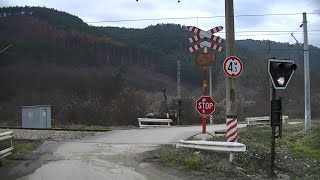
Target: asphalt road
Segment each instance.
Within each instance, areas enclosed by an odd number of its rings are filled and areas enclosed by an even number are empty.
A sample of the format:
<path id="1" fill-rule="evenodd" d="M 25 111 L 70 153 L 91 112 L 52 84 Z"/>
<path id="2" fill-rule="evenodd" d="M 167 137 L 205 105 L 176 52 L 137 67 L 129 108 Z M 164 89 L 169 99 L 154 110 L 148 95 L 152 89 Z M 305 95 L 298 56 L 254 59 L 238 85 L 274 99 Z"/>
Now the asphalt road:
<path id="1" fill-rule="evenodd" d="M 201 133 L 201 126 L 192 126 L 188 127 L 155 128 L 149 129 L 116 130 L 85 138 L 80 140 L 60 143 L 48 143 L 39 148 L 38 152 L 43 155 L 29 162 L 28 166 L 22 165 L 15 167 L 11 173 L 24 171 L 29 173 L 17 179 L 22 180 L 92 180 L 104 180 L 108 179 L 113 180 L 139 180 L 150 179 L 154 180 L 173 179 L 193 179 L 193 177 L 188 176 L 176 170 L 163 167 L 143 162 L 143 152 L 149 151 L 155 149 L 161 144 L 173 144 L 181 140 L 185 140 L 193 135 Z M 207 132 L 212 133 L 217 130 L 222 130 L 226 129 L 225 125 L 211 125 L 207 127 Z"/>

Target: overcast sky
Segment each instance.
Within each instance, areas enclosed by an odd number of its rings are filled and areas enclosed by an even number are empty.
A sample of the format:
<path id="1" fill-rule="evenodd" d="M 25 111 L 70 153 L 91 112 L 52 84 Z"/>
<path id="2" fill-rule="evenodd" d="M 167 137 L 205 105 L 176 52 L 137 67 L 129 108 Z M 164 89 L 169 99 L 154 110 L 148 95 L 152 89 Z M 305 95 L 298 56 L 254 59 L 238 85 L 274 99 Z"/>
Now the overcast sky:
<path id="1" fill-rule="evenodd" d="M 1 6 L 43 6 L 67 12 L 80 17 L 83 21 L 87 22 L 127 20 L 169 18 L 188 18 L 186 19 L 174 19 L 156 20 L 134 21 L 107 22 L 101 23 L 90 23 L 91 25 L 102 26 L 115 26 L 133 28 L 142 28 L 160 23 L 172 23 L 196 26 L 204 30 L 208 30 L 216 26 L 225 26 L 224 15 L 224 0 L 181 0 L 180 4 L 177 0 L 139 0 L 137 3 L 136 0 L 39 0 L 0 0 Z M 308 15 L 309 44 L 320 47 L 320 0 L 234 0 L 234 10 L 235 16 L 240 15 L 258 15 L 267 14 L 264 16 L 243 16 L 235 17 L 235 23 L 236 39 L 249 39 L 270 40 L 283 42 L 296 43 L 290 34 L 295 31 L 294 35 L 301 44 L 303 40 L 302 28 L 298 29 L 302 21 L 302 12 L 313 13 Z M 295 15 L 266 15 L 269 14 L 293 14 L 300 13 Z M 224 29 L 219 35 L 224 38 Z M 267 31 L 265 32 L 251 32 L 253 31 Z M 203 17 L 212 17 L 210 18 L 201 18 Z"/>

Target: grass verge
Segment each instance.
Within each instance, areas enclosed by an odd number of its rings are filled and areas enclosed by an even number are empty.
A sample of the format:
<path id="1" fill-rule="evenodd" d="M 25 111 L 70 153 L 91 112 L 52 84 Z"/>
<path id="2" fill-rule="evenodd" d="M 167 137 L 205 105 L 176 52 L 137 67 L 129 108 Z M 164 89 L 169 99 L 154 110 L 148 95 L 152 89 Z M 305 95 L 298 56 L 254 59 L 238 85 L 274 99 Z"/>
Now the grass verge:
<path id="1" fill-rule="evenodd" d="M 4 158 L 0 159 L 0 167 L 3 166 L 10 164 L 10 162 L 14 160 L 18 160 L 23 159 L 33 151 L 39 146 L 41 142 L 37 140 L 24 140 L 14 139 L 13 141 L 13 145 L 14 149 L 12 152 L 12 154 Z M 1 143 L 0 147 L 3 149 L 10 146 L 10 141 L 4 141 L 6 142 L 1 142 Z"/>
<path id="2" fill-rule="evenodd" d="M 271 131 L 270 126 L 251 126 L 239 130 L 239 137 L 238 142 L 244 143 L 247 147 L 247 152 L 237 154 L 235 159 L 231 164 L 229 161 L 229 154 L 200 150 L 184 148 L 177 148 L 168 145 L 154 151 L 154 158 L 157 162 L 183 170 L 201 175 L 209 175 L 214 179 L 269 179 L 270 167 Z M 292 125 L 288 124 L 284 124 L 283 129 L 283 137 L 280 139 L 276 139 L 276 155 L 275 162 L 277 174 L 288 176 L 292 179 L 320 179 L 320 137 L 320 125 L 314 125 L 314 130 L 309 133 L 304 133 L 304 124 L 298 124 Z M 225 141 L 224 137 L 216 137 L 210 140 L 221 141 Z"/>

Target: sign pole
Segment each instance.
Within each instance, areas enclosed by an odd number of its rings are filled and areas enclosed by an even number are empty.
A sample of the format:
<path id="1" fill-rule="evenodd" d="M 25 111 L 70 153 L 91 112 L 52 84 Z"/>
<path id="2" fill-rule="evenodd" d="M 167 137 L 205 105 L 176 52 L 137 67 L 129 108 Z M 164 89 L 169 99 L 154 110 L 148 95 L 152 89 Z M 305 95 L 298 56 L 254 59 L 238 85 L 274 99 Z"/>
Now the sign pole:
<path id="1" fill-rule="evenodd" d="M 209 67 L 209 86 L 210 84 L 209 89 L 210 97 L 212 97 L 212 67 Z M 210 125 L 214 124 L 213 123 L 213 115 L 208 116 L 210 117 Z"/>
<path id="2" fill-rule="evenodd" d="M 203 66 L 203 84 L 202 95 L 204 96 L 206 95 L 207 81 L 207 66 Z M 207 122 L 206 116 L 202 116 L 202 134 L 206 134 L 206 120 Z M 206 53 L 207 53 L 207 47 L 204 47 L 204 48 L 203 52 Z"/>

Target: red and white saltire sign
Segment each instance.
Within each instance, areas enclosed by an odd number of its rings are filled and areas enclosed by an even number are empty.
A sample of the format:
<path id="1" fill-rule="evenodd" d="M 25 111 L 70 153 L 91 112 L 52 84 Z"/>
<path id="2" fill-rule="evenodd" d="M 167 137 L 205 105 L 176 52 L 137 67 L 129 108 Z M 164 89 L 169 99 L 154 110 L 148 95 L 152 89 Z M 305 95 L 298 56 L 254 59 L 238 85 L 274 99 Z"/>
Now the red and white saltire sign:
<path id="1" fill-rule="evenodd" d="M 207 31 L 204 31 L 199 28 L 192 26 L 191 26 L 186 29 L 192 32 L 196 33 L 196 35 L 190 38 L 189 37 L 189 42 L 192 43 L 204 38 L 209 39 L 213 41 L 218 43 L 222 43 L 224 40 L 221 38 L 217 36 L 213 35 L 213 34 L 218 32 L 222 30 L 223 28 L 222 26 L 218 26 Z M 222 47 L 204 40 L 204 41 L 194 45 L 191 47 L 189 49 L 190 52 L 193 52 L 201 48 L 206 47 L 219 51 L 223 51 L 223 49 Z"/>
<path id="2" fill-rule="evenodd" d="M 227 127 L 226 134 L 226 138 L 227 142 L 237 142 L 238 135 L 237 134 L 237 118 L 226 118 L 226 123 Z"/>
<path id="3" fill-rule="evenodd" d="M 213 35 L 213 34 L 218 32 L 224 29 L 222 28 L 224 27 L 220 26 L 216 27 L 211 29 L 207 31 L 204 31 L 196 27 L 192 26 L 191 26 L 187 28 L 189 29 L 188 30 L 197 34 L 198 35 L 192 36 L 194 37 L 189 38 L 189 42 L 192 43 L 198 41 L 200 39 L 207 38 L 219 43 L 223 43 L 221 42 L 225 41 L 221 38 L 217 36 Z"/>

